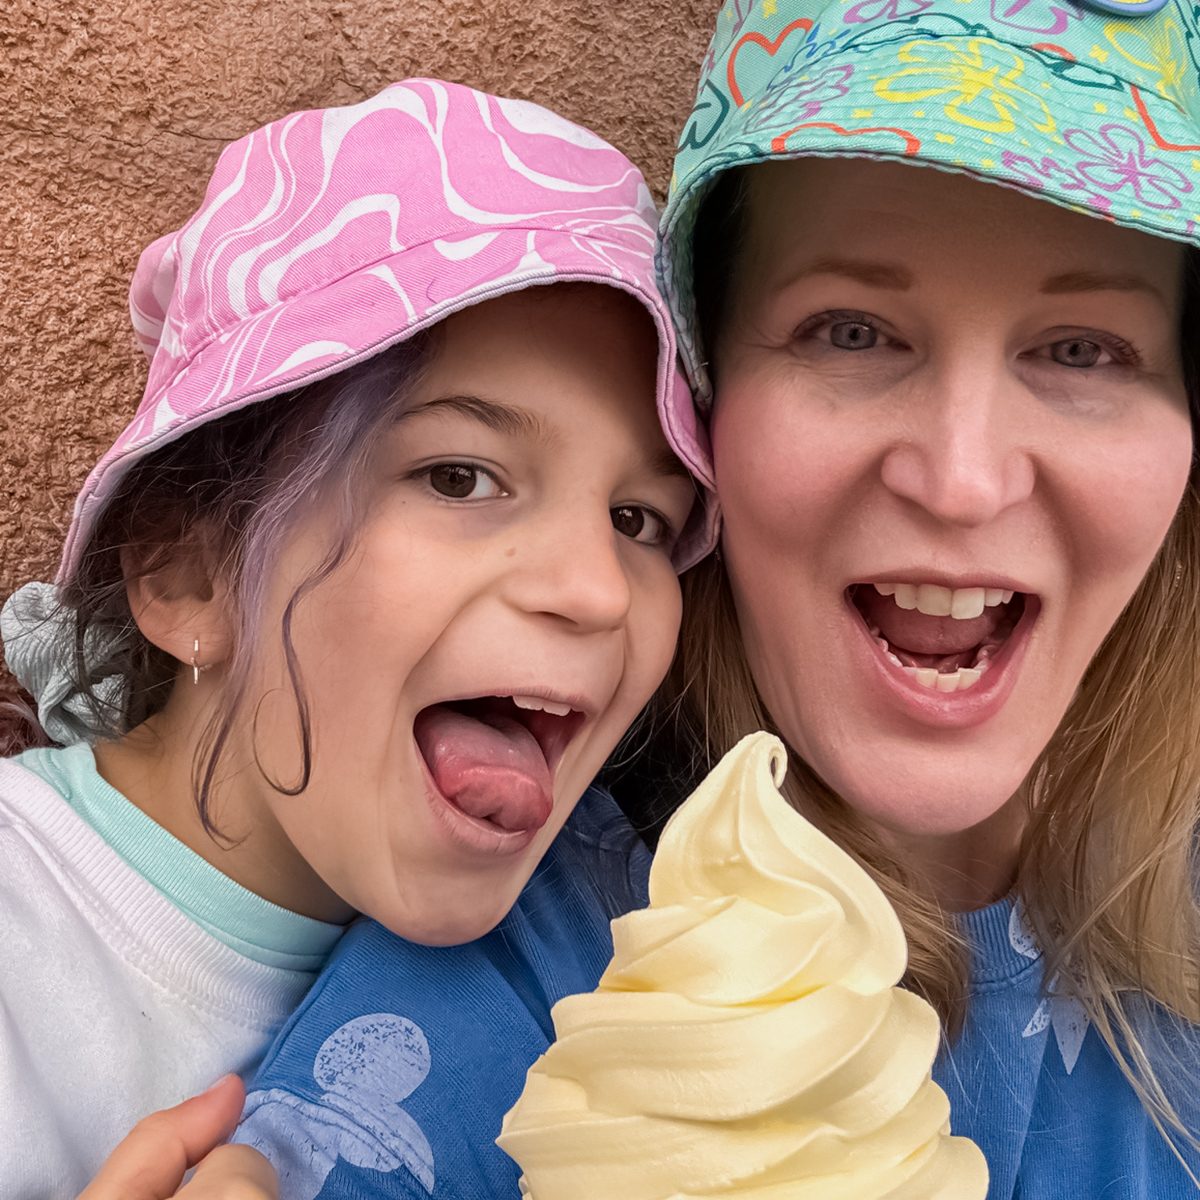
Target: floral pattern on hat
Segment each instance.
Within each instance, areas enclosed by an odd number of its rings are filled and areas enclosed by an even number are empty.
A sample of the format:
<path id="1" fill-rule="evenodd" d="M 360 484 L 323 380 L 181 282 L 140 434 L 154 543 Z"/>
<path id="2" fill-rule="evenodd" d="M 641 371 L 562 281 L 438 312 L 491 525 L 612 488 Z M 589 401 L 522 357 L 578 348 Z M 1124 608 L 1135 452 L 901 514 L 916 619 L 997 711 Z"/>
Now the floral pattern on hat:
<path id="1" fill-rule="evenodd" d="M 698 208 L 718 174 L 731 168 L 777 158 L 842 155 L 904 161 L 958 171 L 1020 189 L 1063 206 L 1160 236 L 1195 243 L 1200 221 L 1200 10 L 1181 0 L 1145 16 L 1108 14 L 1072 0 L 728 0 L 721 9 L 691 114 L 680 137 L 668 205 L 660 227 L 659 275 L 677 325 L 682 356 L 704 405 L 711 387 L 697 337 L 691 242 Z"/>

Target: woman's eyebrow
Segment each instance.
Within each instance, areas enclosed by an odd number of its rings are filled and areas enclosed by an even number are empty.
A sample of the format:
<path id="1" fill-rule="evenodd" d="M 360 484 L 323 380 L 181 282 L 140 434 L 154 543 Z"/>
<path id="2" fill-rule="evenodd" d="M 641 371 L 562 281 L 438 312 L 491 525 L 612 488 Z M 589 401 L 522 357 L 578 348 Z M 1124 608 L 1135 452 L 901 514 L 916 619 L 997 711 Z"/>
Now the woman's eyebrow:
<path id="1" fill-rule="evenodd" d="M 1072 271 L 1053 276 L 1044 281 L 1040 289 L 1043 294 L 1067 294 L 1100 291 L 1145 292 L 1165 305 L 1167 301 L 1160 290 L 1143 277 L 1132 273 L 1118 273 L 1112 274 L 1088 271 Z"/>
<path id="2" fill-rule="evenodd" d="M 868 286 L 888 290 L 905 291 L 913 286 L 913 274 L 902 266 L 840 257 L 823 256 L 811 261 L 789 276 L 785 287 L 811 275 L 836 275 L 845 277 Z"/>
<path id="3" fill-rule="evenodd" d="M 410 410 L 402 415 L 409 417 L 433 411 L 447 411 L 459 413 L 478 421 L 493 431 L 512 436 L 522 435 L 545 441 L 551 440 L 549 432 L 537 414 L 502 402 L 468 394 L 454 394 L 434 398 Z"/>

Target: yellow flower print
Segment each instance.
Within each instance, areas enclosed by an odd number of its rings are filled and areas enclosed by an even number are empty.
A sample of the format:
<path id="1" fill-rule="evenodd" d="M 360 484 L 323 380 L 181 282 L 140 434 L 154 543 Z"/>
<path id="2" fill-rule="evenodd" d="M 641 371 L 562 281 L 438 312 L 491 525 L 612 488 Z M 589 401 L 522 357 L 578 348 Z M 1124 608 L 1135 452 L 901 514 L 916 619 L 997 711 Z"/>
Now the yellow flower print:
<path id="1" fill-rule="evenodd" d="M 1150 20 L 1112 20 L 1105 25 L 1105 37 L 1121 57 L 1138 69 L 1142 78 L 1132 80 L 1147 90 L 1152 90 L 1183 108 L 1185 101 L 1183 93 L 1188 57 L 1182 29 L 1174 17 L 1161 14 Z"/>
<path id="2" fill-rule="evenodd" d="M 1025 70 L 1022 58 L 1004 44 L 984 39 L 961 39 L 941 38 L 936 41 L 918 40 L 903 45 L 898 52 L 898 61 L 908 65 L 874 85 L 877 96 L 892 103 L 916 103 L 945 98 L 944 111 L 947 117 L 959 124 L 993 133 L 1011 133 L 1017 126 L 1017 114 L 1024 111 L 1023 123 L 1048 134 L 1055 130 L 1055 122 L 1044 100 L 1019 82 Z"/>

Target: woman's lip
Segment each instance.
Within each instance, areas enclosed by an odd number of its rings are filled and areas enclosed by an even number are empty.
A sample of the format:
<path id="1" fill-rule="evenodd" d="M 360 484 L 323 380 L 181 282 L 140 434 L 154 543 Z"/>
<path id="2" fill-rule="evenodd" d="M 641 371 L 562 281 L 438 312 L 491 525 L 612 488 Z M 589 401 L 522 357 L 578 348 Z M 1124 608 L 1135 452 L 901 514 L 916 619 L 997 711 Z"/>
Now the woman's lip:
<path id="1" fill-rule="evenodd" d="M 945 693 L 921 685 L 902 667 L 898 667 L 887 659 L 870 633 L 858 610 L 847 595 L 844 600 L 849 620 L 858 632 L 853 641 L 855 656 L 861 660 L 867 678 L 880 680 L 884 694 L 908 715 L 921 723 L 943 728 L 969 728 L 987 722 L 1003 708 L 1015 685 L 1042 605 L 1036 596 L 1026 595 L 1024 610 L 1017 624 L 998 652 L 990 660 L 990 665 L 977 684 L 967 690 Z"/>
<path id="2" fill-rule="evenodd" d="M 951 574 L 934 570 L 917 570 L 901 569 L 892 573 L 878 572 L 851 580 L 846 587 L 901 583 L 917 586 L 928 584 L 947 588 L 953 591 L 980 588 L 1024 593 L 1028 595 L 1037 594 L 1027 581 L 1022 581 L 1010 576 L 975 573 Z"/>
<path id="3" fill-rule="evenodd" d="M 518 854 L 529 846 L 546 822 L 521 830 L 504 830 L 492 823 L 469 815 L 457 807 L 440 791 L 414 737 L 413 753 L 419 763 L 426 800 L 441 829 L 453 843 L 462 848 L 492 856 L 505 856 Z M 546 821 L 553 812 L 553 805 L 547 813 Z"/>

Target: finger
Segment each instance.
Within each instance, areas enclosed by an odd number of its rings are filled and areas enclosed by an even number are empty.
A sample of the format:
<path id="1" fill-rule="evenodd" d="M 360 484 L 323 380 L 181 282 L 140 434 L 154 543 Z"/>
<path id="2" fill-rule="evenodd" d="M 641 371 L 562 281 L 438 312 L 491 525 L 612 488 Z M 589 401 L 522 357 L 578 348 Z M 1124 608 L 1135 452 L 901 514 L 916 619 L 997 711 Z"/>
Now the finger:
<path id="1" fill-rule="evenodd" d="M 185 1173 L 228 1136 L 236 1126 L 244 1101 L 244 1088 L 238 1076 L 230 1075 L 223 1078 L 205 1092 L 172 1108 L 159 1111 L 143 1119 L 115 1149 L 79 1200 L 167 1200 L 175 1195 Z"/>
<path id="2" fill-rule="evenodd" d="M 256 1150 L 244 1145 L 225 1145 L 217 1148 L 200 1162 L 188 1184 L 178 1193 L 178 1200 L 278 1200 L 278 1188 L 276 1174 L 266 1158 Z"/>

